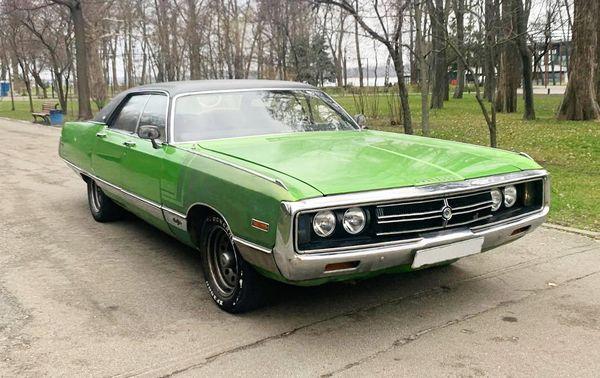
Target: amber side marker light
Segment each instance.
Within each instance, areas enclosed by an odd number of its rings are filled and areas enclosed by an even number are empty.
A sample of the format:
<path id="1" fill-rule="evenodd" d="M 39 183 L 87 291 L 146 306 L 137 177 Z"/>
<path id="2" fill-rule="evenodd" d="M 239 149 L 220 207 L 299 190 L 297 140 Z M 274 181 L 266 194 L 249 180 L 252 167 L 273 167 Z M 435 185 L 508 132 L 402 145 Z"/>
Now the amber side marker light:
<path id="1" fill-rule="evenodd" d="M 519 234 L 527 231 L 531 226 L 526 226 L 513 230 L 513 233 L 512 231 L 511 236 Z"/>
<path id="2" fill-rule="evenodd" d="M 252 227 L 262 231 L 267 232 L 269 231 L 269 223 L 264 222 L 253 218 L 252 220 L 251 218 L 251 225 Z"/>
<path id="3" fill-rule="evenodd" d="M 325 267 L 325 272 L 328 272 L 340 270 L 351 269 L 355 268 L 359 265 L 360 261 L 350 261 L 348 262 L 335 263 L 327 264 Z"/>

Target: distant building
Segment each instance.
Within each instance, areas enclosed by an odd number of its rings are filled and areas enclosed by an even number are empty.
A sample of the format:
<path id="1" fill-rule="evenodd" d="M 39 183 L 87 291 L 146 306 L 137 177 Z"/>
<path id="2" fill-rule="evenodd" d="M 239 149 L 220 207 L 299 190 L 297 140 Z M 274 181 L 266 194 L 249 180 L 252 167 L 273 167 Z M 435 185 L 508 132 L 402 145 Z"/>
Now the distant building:
<path id="1" fill-rule="evenodd" d="M 534 43 L 533 48 L 534 54 L 533 65 L 533 76 L 534 84 L 539 85 L 564 85 L 568 80 L 568 70 L 570 55 L 571 45 L 570 41 L 560 41 L 556 42 L 551 42 L 548 46 L 547 51 L 544 55 L 546 48 L 546 43 Z"/>

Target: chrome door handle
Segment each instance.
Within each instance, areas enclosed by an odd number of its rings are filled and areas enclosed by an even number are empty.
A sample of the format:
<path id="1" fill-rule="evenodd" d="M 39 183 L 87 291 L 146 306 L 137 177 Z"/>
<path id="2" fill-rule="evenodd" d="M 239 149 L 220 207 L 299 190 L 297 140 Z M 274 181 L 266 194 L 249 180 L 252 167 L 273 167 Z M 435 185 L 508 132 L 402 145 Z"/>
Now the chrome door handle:
<path id="1" fill-rule="evenodd" d="M 128 147 L 132 147 L 136 146 L 136 143 L 132 141 L 126 141 L 122 143 L 124 144 L 122 145 L 124 145 Z"/>
<path id="2" fill-rule="evenodd" d="M 104 138 L 108 135 L 104 132 L 99 132 L 95 134 L 97 135 L 96 136 L 100 138 Z"/>

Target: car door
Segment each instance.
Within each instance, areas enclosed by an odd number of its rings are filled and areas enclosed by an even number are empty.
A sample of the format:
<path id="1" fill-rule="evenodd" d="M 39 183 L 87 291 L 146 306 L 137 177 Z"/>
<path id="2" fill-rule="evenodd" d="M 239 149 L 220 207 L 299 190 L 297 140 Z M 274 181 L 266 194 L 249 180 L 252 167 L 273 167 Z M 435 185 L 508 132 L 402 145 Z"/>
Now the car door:
<path id="1" fill-rule="evenodd" d="M 162 212 L 160 208 L 161 200 L 161 180 L 163 172 L 163 162 L 166 146 L 162 144 L 161 140 L 165 140 L 165 131 L 168 102 L 168 97 L 161 93 L 153 93 L 149 97 L 141 114 L 136 128 L 149 125 L 159 127 L 161 139 L 157 141 L 158 148 L 154 148 L 150 140 L 142 139 L 135 134 L 126 147 L 123 155 L 121 164 L 123 177 L 122 181 L 123 189 L 144 201 L 138 201 L 137 206 L 146 214 L 137 214 L 143 217 L 148 214 L 163 222 Z M 152 218 L 147 220 L 152 222 Z"/>
<path id="2" fill-rule="evenodd" d="M 122 160 L 128 145 L 131 143 L 135 132 L 140 115 L 150 95 L 146 94 L 134 94 L 125 98 L 119 107 L 115 115 L 111 116 L 104 128 L 99 130 L 96 134 L 96 140 L 92 155 L 92 169 L 95 176 L 119 188 L 122 188 Z"/>

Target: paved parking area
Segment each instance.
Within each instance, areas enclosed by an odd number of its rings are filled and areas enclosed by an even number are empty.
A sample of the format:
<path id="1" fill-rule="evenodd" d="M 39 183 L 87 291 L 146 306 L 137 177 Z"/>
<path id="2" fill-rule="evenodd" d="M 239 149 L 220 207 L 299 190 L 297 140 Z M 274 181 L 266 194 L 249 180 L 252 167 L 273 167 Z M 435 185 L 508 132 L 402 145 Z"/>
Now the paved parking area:
<path id="1" fill-rule="evenodd" d="M 88 213 L 84 183 L 57 157 L 58 129 L 0 119 L 0 376 L 80 375 L 109 376 L 213 376 L 217 375 L 356 376 L 376 375 L 527 376 L 596 376 L 600 370 L 600 246 L 597 240 L 544 227 L 516 242 L 492 252 L 461 260 L 453 266 L 403 275 L 385 276 L 367 281 L 310 288 L 279 287 L 273 305 L 240 317 L 223 313 L 214 306 L 203 286 L 198 254 L 135 218 L 111 224 L 96 224 Z"/>

